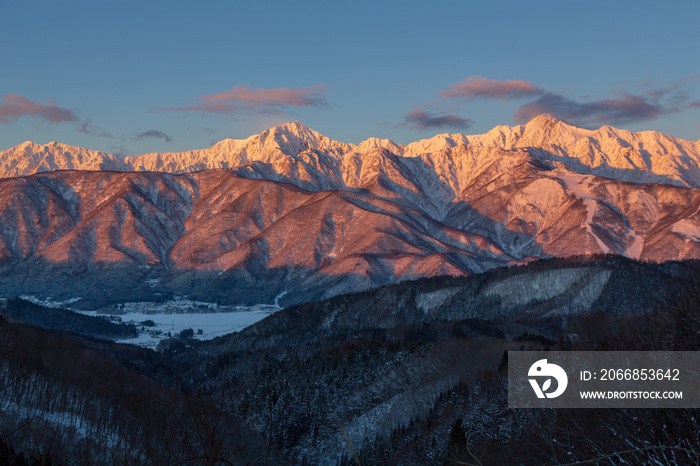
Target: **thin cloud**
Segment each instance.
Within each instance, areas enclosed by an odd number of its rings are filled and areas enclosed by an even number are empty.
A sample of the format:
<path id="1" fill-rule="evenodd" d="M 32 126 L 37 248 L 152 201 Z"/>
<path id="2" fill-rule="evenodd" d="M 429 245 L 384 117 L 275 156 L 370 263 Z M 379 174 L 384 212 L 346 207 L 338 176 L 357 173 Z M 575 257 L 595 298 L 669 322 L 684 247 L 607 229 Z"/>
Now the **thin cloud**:
<path id="1" fill-rule="evenodd" d="M 527 81 L 521 80 L 501 81 L 493 80 L 479 76 L 471 76 L 461 82 L 451 85 L 448 90 L 440 93 L 443 97 L 450 98 L 461 98 L 472 99 L 480 97 L 507 101 L 527 97 L 540 95 L 546 92 L 546 90 L 535 86 Z"/>
<path id="2" fill-rule="evenodd" d="M 268 113 L 272 111 L 278 111 L 287 107 L 308 107 L 325 108 L 330 106 L 325 99 L 323 91 L 324 85 L 317 85 L 307 88 L 294 90 L 286 88 L 268 89 L 253 89 L 240 85 L 223 92 L 200 96 L 200 104 L 186 107 L 170 107 L 160 109 L 167 111 L 199 111 L 207 113 L 236 114 L 261 113 Z"/>
<path id="3" fill-rule="evenodd" d="M 85 119 L 76 129 L 77 131 L 86 134 L 93 136 L 100 137 L 112 138 L 113 136 L 102 128 L 98 126 L 92 124 L 92 123 L 89 119 Z"/>
<path id="4" fill-rule="evenodd" d="M 547 93 L 532 102 L 519 107 L 514 116 L 514 121 L 519 122 L 527 121 L 543 113 L 548 113 L 558 118 L 570 121 L 578 125 L 585 126 L 605 124 L 627 124 L 655 120 L 664 115 L 681 111 L 685 106 L 685 99 L 680 99 L 675 94 L 669 97 L 663 92 L 654 91 L 643 95 L 626 94 L 619 97 L 586 102 L 577 101 L 555 93 Z"/>
<path id="5" fill-rule="evenodd" d="M 141 133 L 134 137 L 134 140 L 141 140 L 147 138 L 157 138 L 165 140 L 166 143 L 169 143 L 173 140 L 170 136 L 163 132 L 155 130 L 151 130 Z"/>
<path id="6" fill-rule="evenodd" d="M 24 116 L 36 118 L 50 124 L 54 124 L 66 122 L 79 122 L 78 116 L 71 110 L 57 106 L 55 101 L 49 99 L 46 105 L 35 102 L 16 94 L 9 94 L 4 97 L 3 102 L 0 106 L 0 124 L 9 124 Z"/>
<path id="7" fill-rule="evenodd" d="M 635 83 L 635 87 L 643 85 L 647 89 L 640 93 L 616 92 L 612 97 L 602 99 L 574 98 L 533 84 L 523 80 L 499 81 L 477 76 L 473 76 L 451 86 L 439 95 L 450 99 L 461 98 L 469 100 L 480 98 L 524 102 L 516 111 L 513 117 L 514 122 L 524 122 L 544 113 L 548 113 L 560 119 L 566 120 L 580 126 L 592 126 L 604 124 L 619 125 L 654 120 L 668 114 L 680 112 L 692 108 L 700 108 L 700 101 L 688 102 L 688 95 L 682 88 L 697 77 L 682 78 L 669 87 L 651 88 L 651 83 Z"/>
<path id="8" fill-rule="evenodd" d="M 427 112 L 419 107 L 405 114 L 404 122 L 398 126 L 407 126 L 422 130 L 434 128 L 440 128 L 447 127 L 461 129 L 466 129 L 470 127 L 474 124 L 473 120 L 461 117 L 462 116 L 451 114 L 442 114 L 438 115 Z"/>
<path id="9" fill-rule="evenodd" d="M 309 88 L 298 90 L 294 90 L 286 88 L 272 89 L 250 89 L 245 86 L 237 86 L 227 91 L 220 93 L 202 96 L 201 101 L 209 103 L 224 101 L 230 101 L 239 102 L 255 106 L 265 106 L 280 107 L 289 105 L 298 107 L 311 106 L 321 106 L 326 105 L 321 93 L 323 85 L 317 85 Z"/>

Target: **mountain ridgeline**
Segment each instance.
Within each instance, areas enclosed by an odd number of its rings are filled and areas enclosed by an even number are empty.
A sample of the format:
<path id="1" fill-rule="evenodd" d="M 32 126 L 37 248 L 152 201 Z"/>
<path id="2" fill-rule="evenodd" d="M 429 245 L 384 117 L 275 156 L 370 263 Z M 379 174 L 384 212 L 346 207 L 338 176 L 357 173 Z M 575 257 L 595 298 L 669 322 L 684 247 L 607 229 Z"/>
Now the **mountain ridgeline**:
<path id="1" fill-rule="evenodd" d="M 500 126 L 483 135 L 444 134 L 402 146 L 388 140 L 370 139 L 357 145 L 336 142 L 294 121 L 242 140 L 225 139 L 208 149 L 176 153 L 158 153 L 120 159 L 109 154 L 52 143 L 42 146 L 28 142 L 0 153 L 0 291 L 5 296 L 28 294 L 65 299 L 80 296 L 99 305 L 119 299 L 155 299 L 177 293 L 212 301 L 247 303 L 273 302 L 278 295 L 285 306 L 411 279 L 442 275 L 461 276 L 540 258 L 611 254 L 649 261 L 700 259 L 700 145 L 654 132 L 633 133 L 608 127 L 586 131 L 543 114 L 521 127 Z"/>

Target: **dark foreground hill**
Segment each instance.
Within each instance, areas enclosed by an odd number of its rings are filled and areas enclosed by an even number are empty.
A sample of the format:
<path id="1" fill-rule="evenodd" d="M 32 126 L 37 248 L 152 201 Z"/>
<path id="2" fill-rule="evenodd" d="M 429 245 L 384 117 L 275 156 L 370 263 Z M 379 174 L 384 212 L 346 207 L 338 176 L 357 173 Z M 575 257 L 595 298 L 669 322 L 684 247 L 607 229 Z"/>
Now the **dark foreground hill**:
<path id="1" fill-rule="evenodd" d="M 506 350 L 700 350 L 700 268 L 694 262 L 648 264 L 617 257 L 601 257 L 594 260 L 547 260 L 466 277 L 443 277 L 413 281 L 287 308 L 240 332 L 188 348 L 173 341 L 161 353 L 0 321 L 0 438 L 5 450 L 60 464 L 110 463 L 119 464 L 557 464 L 608 458 L 633 464 L 696 464 L 700 456 L 699 410 L 517 410 L 507 408 Z"/>
<path id="2" fill-rule="evenodd" d="M 25 460 L 29 464 L 196 464 L 203 458 L 222 459 L 243 463 L 255 462 L 267 457 L 255 435 L 240 418 L 222 412 L 214 402 L 181 391 L 175 367 L 170 360 L 150 351 L 9 322 L 0 316 L 0 465 L 18 463 Z"/>
<path id="3" fill-rule="evenodd" d="M 203 394 L 214 394 L 223 389 L 231 391 L 230 410 L 246 414 L 270 444 L 294 463 L 329 464 L 427 464 L 543 464 L 581 460 L 630 449 L 659 446 L 659 450 L 631 453 L 624 459 L 636 463 L 657 458 L 664 462 L 673 457 L 696 461 L 695 453 L 685 455 L 674 447 L 695 448 L 698 437 L 696 411 L 671 412 L 637 410 L 633 416 L 624 410 L 542 411 L 507 409 L 506 350 L 700 349 L 696 317 L 700 315 L 700 287 L 696 281 L 697 265 L 692 263 L 644 264 L 617 257 L 602 257 L 597 260 L 548 260 L 521 267 L 495 270 L 469 278 L 447 277 L 415 281 L 288 308 L 240 332 L 216 340 L 182 357 L 192 368 L 187 374 L 188 383 Z M 665 431 L 656 427 L 672 420 L 677 429 Z M 551 443 L 569 435 L 568 443 Z"/>
<path id="4" fill-rule="evenodd" d="M 4 309 L 0 309 L 0 315 L 11 321 L 35 326 L 51 330 L 60 330 L 94 338 L 121 339 L 133 338 L 137 336 L 138 332 L 133 324 L 115 323 L 105 318 L 90 316 L 62 309 L 52 308 L 39 305 L 17 298 L 8 300 Z"/>

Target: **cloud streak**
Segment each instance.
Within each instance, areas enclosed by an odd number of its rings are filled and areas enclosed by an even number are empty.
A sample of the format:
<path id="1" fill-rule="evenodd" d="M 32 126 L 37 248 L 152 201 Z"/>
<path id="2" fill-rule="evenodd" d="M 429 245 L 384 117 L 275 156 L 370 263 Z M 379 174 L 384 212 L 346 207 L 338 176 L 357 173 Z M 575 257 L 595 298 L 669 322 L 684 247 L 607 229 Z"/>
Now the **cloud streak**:
<path id="1" fill-rule="evenodd" d="M 161 110 L 182 112 L 197 111 L 208 113 L 233 114 L 267 113 L 271 111 L 278 111 L 288 107 L 308 107 L 325 108 L 330 107 L 323 94 L 324 85 L 318 85 L 296 90 L 287 88 L 267 89 L 252 89 L 246 86 L 240 85 L 223 92 L 199 96 L 200 103 L 196 105 L 183 107 L 173 107 L 161 108 Z"/>
<path id="2" fill-rule="evenodd" d="M 403 123 L 398 126 L 407 126 L 422 130 L 434 128 L 440 128 L 447 127 L 461 129 L 466 129 L 470 127 L 474 124 L 473 120 L 461 117 L 462 116 L 451 114 L 442 114 L 436 115 L 419 108 L 415 108 L 406 114 Z"/>
<path id="3" fill-rule="evenodd" d="M 102 128 L 98 126 L 92 124 L 91 120 L 85 119 L 76 129 L 77 131 L 85 134 L 93 136 L 100 137 L 112 138 L 113 136 Z"/>
<path id="4" fill-rule="evenodd" d="M 507 101 L 532 96 L 542 95 L 546 91 L 524 80 L 499 81 L 477 76 L 472 76 L 459 83 L 454 84 L 449 87 L 447 91 L 440 93 L 443 97 L 450 98 L 464 98 L 470 100 L 478 97 L 496 99 Z"/>
<path id="5" fill-rule="evenodd" d="M 626 95 L 619 98 L 605 99 L 588 102 L 579 102 L 555 93 L 546 93 L 533 102 L 521 106 L 515 113 L 514 118 L 515 122 L 524 122 L 544 113 L 549 113 L 558 118 L 574 122 L 584 126 L 595 124 L 626 124 L 654 120 L 666 114 L 681 111 L 676 105 L 664 105 L 660 100 L 638 95 Z"/>
<path id="6" fill-rule="evenodd" d="M 652 89 L 640 94 L 624 93 L 617 93 L 613 97 L 595 100 L 569 97 L 523 80 L 500 81 L 492 80 L 478 76 L 473 76 L 453 85 L 439 95 L 446 98 L 472 100 L 478 98 L 506 101 L 525 101 L 515 112 L 513 118 L 514 122 L 525 122 L 541 114 L 548 113 L 560 119 L 566 120 L 580 126 L 591 126 L 604 124 L 619 125 L 655 120 L 665 115 L 676 113 L 692 108 L 700 107 L 700 101 L 688 102 L 687 94 L 680 89 L 688 80 L 680 80 L 674 85 L 666 88 Z"/>
<path id="7" fill-rule="evenodd" d="M 150 130 L 139 134 L 133 138 L 136 140 L 140 140 L 148 138 L 156 138 L 165 140 L 166 143 L 169 143 L 173 140 L 170 136 L 163 132 L 156 130 Z"/>
<path id="8" fill-rule="evenodd" d="M 46 105 L 29 100 L 17 94 L 9 94 L 4 97 L 3 102 L 0 106 L 0 124 L 9 124 L 25 116 L 39 119 L 48 124 L 55 124 L 67 122 L 79 122 L 78 116 L 71 110 L 63 108 L 57 106 L 55 101 L 49 99 Z"/>

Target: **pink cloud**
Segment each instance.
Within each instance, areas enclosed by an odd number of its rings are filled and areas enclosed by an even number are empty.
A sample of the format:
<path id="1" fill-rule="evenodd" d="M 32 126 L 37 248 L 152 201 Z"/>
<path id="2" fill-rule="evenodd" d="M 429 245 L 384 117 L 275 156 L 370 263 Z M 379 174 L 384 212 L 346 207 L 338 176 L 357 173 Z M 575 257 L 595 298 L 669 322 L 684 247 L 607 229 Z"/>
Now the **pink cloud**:
<path id="1" fill-rule="evenodd" d="M 447 91 L 440 93 L 443 97 L 450 98 L 456 98 L 460 97 L 470 99 L 480 97 L 504 100 L 508 100 L 531 96 L 535 96 L 543 94 L 545 90 L 523 80 L 500 81 L 476 76 L 472 76 L 459 83 L 454 84 L 449 87 Z"/>
<path id="2" fill-rule="evenodd" d="M 201 101 L 206 102 L 231 101 L 246 103 L 257 106 L 274 106 L 279 107 L 289 105 L 298 107 L 323 105 L 323 99 L 322 95 L 323 85 L 316 85 L 305 89 L 295 90 L 286 88 L 272 89 L 250 89 L 245 86 L 240 85 L 221 93 L 202 96 Z"/>
<path id="3" fill-rule="evenodd" d="M 184 107 L 171 107 L 161 109 L 169 111 L 201 111 L 211 113 L 223 113 L 227 114 L 264 112 L 285 107 L 314 107 L 321 108 L 329 106 L 323 95 L 323 85 L 317 85 L 297 90 L 285 88 L 271 89 L 253 89 L 240 85 L 223 92 L 200 96 L 199 99 L 202 104 Z"/>
<path id="4" fill-rule="evenodd" d="M 80 120 L 73 111 L 64 108 L 58 107 L 55 101 L 51 99 L 48 100 L 48 105 L 37 103 L 16 94 L 9 94 L 4 97 L 3 102 L 0 106 L 0 124 L 9 124 L 18 119 L 24 116 L 39 118 L 50 124 L 66 122 L 77 122 Z"/>

